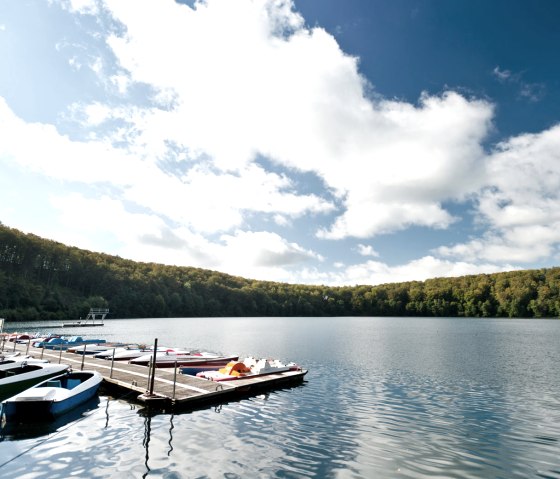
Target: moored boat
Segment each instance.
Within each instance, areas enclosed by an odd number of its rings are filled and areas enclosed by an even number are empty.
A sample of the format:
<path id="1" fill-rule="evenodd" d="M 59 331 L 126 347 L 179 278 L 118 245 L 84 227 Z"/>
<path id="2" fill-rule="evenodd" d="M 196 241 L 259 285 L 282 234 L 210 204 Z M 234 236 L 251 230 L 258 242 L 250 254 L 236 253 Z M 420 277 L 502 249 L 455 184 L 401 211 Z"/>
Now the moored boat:
<path id="1" fill-rule="evenodd" d="M 198 373 L 203 372 L 213 371 L 219 368 L 226 366 L 229 362 L 239 360 L 238 356 L 230 356 L 228 357 L 222 357 L 213 359 L 197 360 L 187 360 L 181 362 L 180 371 L 182 374 L 196 376 Z"/>
<path id="2" fill-rule="evenodd" d="M 4 370 L 9 369 L 15 366 L 20 365 L 24 362 L 29 363 L 47 363 L 50 361 L 47 359 L 43 359 L 35 358 L 29 355 L 22 355 L 18 352 L 11 355 L 7 356 L 0 354 L 0 370 Z"/>
<path id="3" fill-rule="evenodd" d="M 11 342 L 26 343 L 35 338 L 35 335 L 27 333 L 14 333 L 8 336 L 8 341 Z"/>
<path id="4" fill-rule="evenodd" d="M 102 381 L 102 375 L 95 371 L 75 371 L 56 376 L 40 383 L 2 402 L 2 408 L 6 421 L 35 419 L 40 418 L 53 418 L 61 415 L 69 411 L 93 397 L 97 392 Z"/>
<path id="5" fill-rule="evenodd" d="M 213 361 L 216 368 L 221 364 L 226 364 L 230 361 L 237 360 L 239 356 L 222 356 L 217 354 L 206 352 L 195 352 L 179 350 L 156 352 L 155 365 L 158 368 L 166 368 L 187 365 L 203 365 Z M 133 364 L 148 366 L 154 359 L 153 353 L 152 353 L 128 361 Z"/>
<path id="6" fill-rule="evenodd" d="M 195 376 L 214 381 L 227 381 L 245 378 L 249 378 L 290 371 L 300 371 L 301 367 L 294 363 L 285 364 L 276 359 L 257 359 L 249 356 L 242 361 L 231 361 L 224 367 L 217 370 L 200 372 Z"/>
<path id="7" fill-rule="evenodd" d="M 120 347 L 115 348 L 114 357 L 114 361 L 129 361 L 144 355 L 153 353 L 153 347 L 141 346 L 135 345 Z M 94 357 L 99 358 L 106 359 L 110 360 L 113 359 L 113 348 L 111 348 L 106 351 L 103 351 L 94 355 Z M 162 351 L 163 352 L 170 349 L 163 347 L 158 347 L 158 351 Z"/>
<path id="8" fill-rule="evenodd" d="M 10 397 L 47 379 L 61 374 L 70 369 L 70 366 L 65 364 L 33 363 L 25 361 L 15 363 L 9 367 L 4 368 L 0 368 L 0 400 Z"/>
<path id="9" fill-rule="evenodd" d="M 82 346 L 85 344 L 99 344 L 106 343 L 106 339 L 86 339 L 81 336 L 74 336 L 69 338 L 60 337 L 51 339 L 46 342 L 42 342 L 41 344 L 37 346 L 37 343 L 34 344 L 35 347 L 41 347 L 45 349 L 61 350 L 66 350 L 69 348 L 76 346 Z"/>
<path id="10" fill-rule="evenodd" d="M 70 347 L 67 350 L 67 352 L 84 355 L 83 354 L 91 356 L 99 353 L 108 351 L 118 347 L 123 347 L 125 343 L 102 343 L 100 344 L 94 343 L 90 344 L 83 344 Z"/>
<path id="11" fill-rule="evenodd" d="M 56 338 L 60 338 L 61 336 L 62 335 L 52 333 L 48 333 L 50 334 L 39 335 L 31 341 L 31 345 L 34 347 L 42 347 L 44 343 L 46 343 L 51 339 Z"/>

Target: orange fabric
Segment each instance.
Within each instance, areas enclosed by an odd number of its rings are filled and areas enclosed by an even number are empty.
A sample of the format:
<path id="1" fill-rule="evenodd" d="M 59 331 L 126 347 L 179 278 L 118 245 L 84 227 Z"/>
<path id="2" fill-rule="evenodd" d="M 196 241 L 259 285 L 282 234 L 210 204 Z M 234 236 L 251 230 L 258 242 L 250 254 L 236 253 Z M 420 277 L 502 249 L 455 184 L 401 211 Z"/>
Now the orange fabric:
<path id="1" fill-rule="evenodd" d="M 220 369 L 219 372 L 225 374 L 233 376 L 238 376 L 252 372 L 243 362 L 232 362 L 234 361 L 228 363 L 225 367 Z"/>

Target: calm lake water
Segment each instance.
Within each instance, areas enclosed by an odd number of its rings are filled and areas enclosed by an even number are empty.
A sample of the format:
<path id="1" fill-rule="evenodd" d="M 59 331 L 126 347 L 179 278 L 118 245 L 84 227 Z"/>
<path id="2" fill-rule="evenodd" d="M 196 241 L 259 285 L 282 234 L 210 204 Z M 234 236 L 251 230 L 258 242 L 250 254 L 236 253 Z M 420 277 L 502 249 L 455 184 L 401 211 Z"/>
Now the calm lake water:
<path id="1" fill-rule="evenodd" d="M 208 408 L 177 414 L 151 414 L 122 398 L 103 396 L 75 414 L 48 426 L 1 430 L 0 435 L 0 478 L 12 478 L 242 478 L 560 478 L 560 320 L 531 320 L 436 318 L 199 318 L 175 319 L 107 320 L 103 328 L 73 328 L 70 333 L 110 340 L 152 343 L 158 337 L 159 344 L 292 360 L 310 370 L 302 385 Z M 7 324 L 5 330 L 33 330 L 30 325 Z"/>

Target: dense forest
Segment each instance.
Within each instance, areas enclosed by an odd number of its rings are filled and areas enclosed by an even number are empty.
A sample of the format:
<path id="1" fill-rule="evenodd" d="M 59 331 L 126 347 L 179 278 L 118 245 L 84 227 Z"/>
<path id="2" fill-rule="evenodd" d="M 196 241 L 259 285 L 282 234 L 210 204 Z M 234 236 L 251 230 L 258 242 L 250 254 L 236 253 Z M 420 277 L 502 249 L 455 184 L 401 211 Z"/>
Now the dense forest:
<path id="1" fill-rule="evenodd" d="M 7 227 L 0 223 L 0 316 L 10 321 L 63 320 L 84 317 L 91 307 L 109 307 L 113 318 L 237 316 L 437 316 L 496 317 L 560 317 L 560 268 L 519 271 L 369 286 L 337 287 L 303 285 L 251 280 L 204 269 L 137 262 L 67 246 Z"/>

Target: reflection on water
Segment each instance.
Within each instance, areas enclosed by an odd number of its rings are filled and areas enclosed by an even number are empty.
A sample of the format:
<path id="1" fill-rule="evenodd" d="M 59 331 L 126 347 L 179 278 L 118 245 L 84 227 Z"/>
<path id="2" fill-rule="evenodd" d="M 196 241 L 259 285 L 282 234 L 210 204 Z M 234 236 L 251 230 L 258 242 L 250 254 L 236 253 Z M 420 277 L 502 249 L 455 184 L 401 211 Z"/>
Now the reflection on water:
<path id="1" fill-rule="evenodd" d="M 149 445 L 151 433 L 151 415 L 147 414 L 144 420 L 144 434 L 143 445 L 145 449 L 145 461 L 146 473 L 142 477 L 146 477 L 150 471 L 149 463 Z"/>
<path id="2" fill-rule="evenodd" d="M 556 371 L 560 360 L 560 321 L 528 321 L 379 318 L 289 318 L 275 319 L 245 318 L 238 320 L 164 320 L 167 337 L 180 338 L 180 346 L 207 343 L 207 348 L 223 352 L 266 354 L 301 363 L 310 370 L 303 385 L 187 412 L 172 414 L 157 414 L 121 399 L 102 396 L 96 408 L 75 419 L 35 435 L 21 431 L 3 432 L 0 448 L 1 479 L 16 478 L 51 479 L 73 477 L 104 478 L 373 478 L 519 478 L 538 477 L 560 479 L 560 378 Z M 149 327 L 149 321 L 118 321 L 114 330 L 107 329 L 109 336 L 128 327 L 127 338 Z M 251 331 L 243 336 L 235 331 Z"/>
<path id="3" fill-rule="evenodd" d="M 37 438 L 55 433 L 63 428 L 76 421 L 87 418 L 87 412 L 97 409 L 100 401 L 98 397 L 94 397 L 65 414 L 58 417 L 53 420 L 49 418 L 45 418 L 45 420 L 35 419 L 34 422 L 8 422 L 2 421 L 0 429 L 0 441 L 10 441 Z"/>
<path id="4" fill-rule="evenodd" d="M 151 471 L 149 463 L 150 455 L 150 443 L 152 431 L 152 418 L 160 414 L 147 408 L 142 408 L 138 410 L 138 415 L 144 418 L 144 435 L 142 444 L 145 450 L 144 463 L 146 471 L 142 476 L 143 478 L 147 477 Z M 163 414 L 162 416 L 168 420 L 168 429 L 169 437 L 167 443 L 168 447 L 167 452 L 167 456 L 170 457 L 173 451 L 173 444 L 174 414 Z M 158 454 L 160 451 L 156 451 Z"/>

